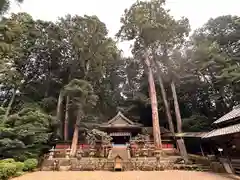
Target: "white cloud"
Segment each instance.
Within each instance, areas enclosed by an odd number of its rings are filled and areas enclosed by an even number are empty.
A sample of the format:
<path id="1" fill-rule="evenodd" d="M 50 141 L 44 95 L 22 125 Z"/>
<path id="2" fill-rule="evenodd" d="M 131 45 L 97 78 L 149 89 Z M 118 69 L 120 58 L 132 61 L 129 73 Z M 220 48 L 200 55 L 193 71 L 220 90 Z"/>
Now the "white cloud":
<path id="1" fill-rule="evenodd" d="M 16 12 L 23 11 L 27 12 L 37 19 L 49 20 L 54 21 L 59 17 L 65 16 L 67 14 L 75 14 L 82 15 L 86 14 L 91 15 L 97 15 L 107 26 L 109 30 L 109 35 L 113 37 L 119 29 L 120 25 L 120 18 L 124 11 L 124 9 L 130 7 L 136 0 L 70 0 L 66 1 L 62 0 L 25 0 L 25 2 L 20 6 L 15 5 L 12 7 L 11 12 Z M 179 18 L 183 16 L 187 17 L 190 21 L 192 29 L 195 29 L 203 25 L 209 18 L 227 14 L 238 15 L 240 14 L 239 8 L 240 6 L 240 0 L 227 0 L 229 1 L 221 0 L 167 0 L 167 6 L 171 11 L 171 13 L 174 17 Z M 126 55 L 130 55 L 129 43 L 120 43 L 119 45 L 123 50 Z"/>

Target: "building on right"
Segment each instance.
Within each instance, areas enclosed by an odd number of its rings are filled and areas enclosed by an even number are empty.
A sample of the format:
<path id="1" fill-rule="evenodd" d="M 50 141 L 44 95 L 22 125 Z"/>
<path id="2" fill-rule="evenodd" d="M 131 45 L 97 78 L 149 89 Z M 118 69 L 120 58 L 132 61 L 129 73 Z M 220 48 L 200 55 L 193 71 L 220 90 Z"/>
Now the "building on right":
<path id="1" fill-rule="evenodd" d="M 202 141 L 208 142 L 208 144 L 210 144 L 212 152 L 216 155 L 216 156 L 223 164 L 227 172 L 232 173 L 240 174 L 240 106 L 237 106 L 233 108 L 234 109 L 220 118 L 213 122 L 213 127 L 215 128 L 211 131 L 207 133 L 202 137 Z"/>

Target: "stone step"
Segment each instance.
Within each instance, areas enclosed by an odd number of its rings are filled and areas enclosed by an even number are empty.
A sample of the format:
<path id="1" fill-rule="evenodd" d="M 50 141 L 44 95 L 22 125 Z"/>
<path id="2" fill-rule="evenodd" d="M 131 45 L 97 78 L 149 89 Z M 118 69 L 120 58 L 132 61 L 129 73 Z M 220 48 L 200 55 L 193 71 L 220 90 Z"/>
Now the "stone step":
<path id="1" fill-rule="evenodd" d="M 127 160 L 128 158 L 128 154 L 127 147 L 125 146 L 113 146 L 112 151 L 112 153 L 110 157 L 111 159 L 116 157 L 118 154 L 123 160 Z"/>

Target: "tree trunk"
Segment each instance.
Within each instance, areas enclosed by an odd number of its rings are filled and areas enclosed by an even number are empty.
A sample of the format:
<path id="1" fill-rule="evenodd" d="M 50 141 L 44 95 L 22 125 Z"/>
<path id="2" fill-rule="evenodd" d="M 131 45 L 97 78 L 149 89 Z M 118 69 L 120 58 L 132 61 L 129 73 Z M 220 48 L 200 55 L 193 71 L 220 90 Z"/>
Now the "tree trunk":
<path id="1" fill-rule="evenodd" d="M 171 88 L 173 96 L 174 102 L 175 113 L 176 117 L 177 125 L 177 132 L 180 133 L 182 132 L 182 123 L 181 116 L 179 108 L 179 105 L 177 97 L 176 89 L 174 81 L 172 81 L 171 84 Z M 181 138 L 179 139 L 177 139 L 177 144 L 179 148 L 180 152 L 181 155 L 186 163 L 188 162 L 188 157 L 185 144 L 183 139 Z"/>
<path id="2" fill-rule="evenodd" d="M 69 126 L 68 128 L 69 120 L 69 105 L 70 99 L 68 95 L 66 98 L 66 108 L 65 113 L 64 128 L 64 141 L 67 141 L 68 139 L 68 130 Z"/>
<path id="3" fill-rule="evenodd" d="M 16 88 L 14 88 L 12 96 L 7 108 L 7 110 L 6 110 L 3 123 L 6 123 L 4 122 L 8 119 L 7 118 L 9 115 L 13 104 L 16 96 L 16 90 L 17 92 Z"/>
<path id="4" fill-rule="evenodd" d="M 158 78 L 160 86 L 162 98 L 163 98 L 164 105 L 167 118 L 169 126 L 170 131 L 174 134 L 174 127 L 171 114 L 170 109 L 169 102 L 168 104 L 167 97 L 164 86 L 161 75 L 159 67 L 157 68 L 158 74 Z"/>
<path id="5" fill-rule="evenodd" d="M 70 156 L 73 157 L 76 155 L 78 141 L 79 133 L 79 128 L 77 123 L 76 123 L 74 128 L 74 132 L 72 141 L 71 148 Z"/>
<path id="6" fill-rule="evenodd" d="M 58 127 L 57 132 L 58 136 L 62 138 L 63 134 L 62 131 L 63 127 L 62 120 L 62 107 L 63 95 L 63 91 L 60 91 L 58 99 L 57 110 L 57 115 L 56 113 L 57 120 L 59 123 L 58 122 Z"/>
<path id="7" fill-rule="evenodd" d="M 171 88 L 173 96 L 174 102 L 175 113 L 176 117 L 177 125 L 177 132 L 180 133 L 182 132 L 182 123 L 181 116 L 180 112 L 179 105 L 177 97 L 176 89 L 174 81 L 172 81 L 171 84 Z"/>
<path id="8" fill-rule="evenodd" d="M 161 67 L 159 61 L 158 62 L 155 56 L 154 57 L 154 61 L 153 61 L 155 66 L 156 66 L 158 77 L 157 75 L 158 79 L 160 85 L 161 93 L 163 99 L 166 115 L 168 122 L 170 132 L 174 134 L 175 130 L 174 132 L 174 127 L 172 118 L 169 104 L 167 100 L 167 97 L 163 82 L 162 77 Z M 167 59 L 168 55 L 167 57 L 167 48 L 164 48 L 164 53 L 163 51 L 164 55 L 163 58 L 164 58 L 163 60 Z"/>
<path id="9" fill-rule="evenodd" d="M 70 156 L 73 157 L 76 155 L 78 142 L 79 134 L 79 126 L 81 118 L 81 111 L 79 108 L 77 117 L 76 122 L 74 128 L 74 132 L 72 140 L 71 149 Z"/>
<path id="10" fill-rule="evenodd" d="M 158 107 L 156 93 L 155 85 L 154 81 L 153 74 L 150 64 L 149 57 L 148 59 L 148 55 L 146 52 L 145 62 L 148 68 L 148 75 L 149 91 L 149 95 L 151 100 L 152 116 L 153 128 L 153 132 L 155 147 L 158 149 L 162 149 L 161 135 L 160 130 L 159 120 L 158 113 Z"/>

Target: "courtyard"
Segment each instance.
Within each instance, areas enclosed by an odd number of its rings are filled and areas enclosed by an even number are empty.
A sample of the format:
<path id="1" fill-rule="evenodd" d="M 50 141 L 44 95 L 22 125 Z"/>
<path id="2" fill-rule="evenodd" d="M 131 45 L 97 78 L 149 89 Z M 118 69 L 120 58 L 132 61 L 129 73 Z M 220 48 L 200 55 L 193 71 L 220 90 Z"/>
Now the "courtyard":
<path id="1" fill-rule="evenodd" d="M 12 179 L 15 180 L 161 180 L 159 179 L 166 180 L 230 180 L 239 179 L 237 178 L 231 177 L 227 177 L 227 175 L 210 173 L 211 172 L 205 172 L 183 171 L 147 171 L 149 172 L 140 171 L 117 172 L 101 171 L 81 172 L 77 171 L 59 172 L 39 171 L 41 172 L 36 172 L 27 174 L 23 176 L 16 178 Z"/>

